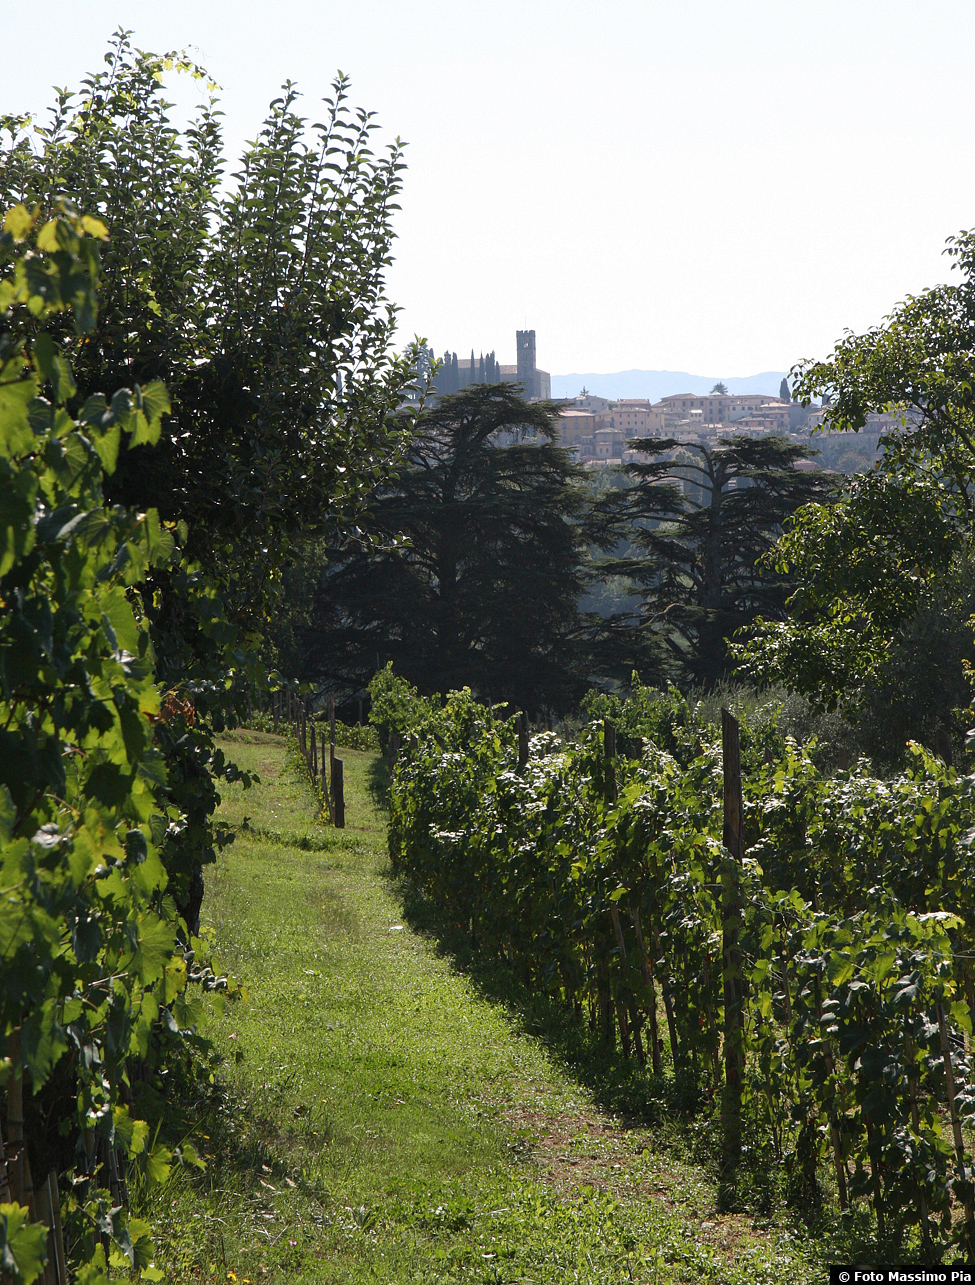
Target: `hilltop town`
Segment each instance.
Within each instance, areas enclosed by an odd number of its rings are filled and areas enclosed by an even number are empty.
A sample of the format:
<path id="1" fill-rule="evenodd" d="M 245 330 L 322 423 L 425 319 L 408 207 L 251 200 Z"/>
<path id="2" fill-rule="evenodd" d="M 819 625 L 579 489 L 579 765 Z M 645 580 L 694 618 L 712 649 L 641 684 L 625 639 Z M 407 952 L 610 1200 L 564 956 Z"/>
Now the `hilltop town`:
<path id="1" fill-rule="evenodd" d="M 823 423 L 823 406 L 804 407 L 789 398 L 762 394 L 729 394 L 718 385 L 709 394 L 678 393 L 653 401 L 647 398 L 605 398 L 582 390 L 577 397 L 554 399 L 559 407 L 560 441 L 588 468 L 616 467 L 642 458 L 641 452 L 628 446 L 636 438 L 668 438 L 683 443 L 714 443 L 730 437 L 779 435 L 806 442 Z M 456 392 L 473 384 L 511 382 L 521 386 L 529 402 L 551 401 L 551 375 L 536 365 L 536 331 L 516 330 L 517 363 L 501 365 L 493 352 L 459 359 L 456 352 L 445 352 L 433 383 L 438 393 Z M 895 425 L 892 415 L 871 413 L 854 447 L 844 441 L 844 449 L 853 452 L 860 467 L 876 458 L 880 435 Z M 843 465 L 838 460 L 802 461 L 797 467 L 812 469 L 825 463 Z M 824 447 L 824 439 L 817 438 L 817 449 Z"/>

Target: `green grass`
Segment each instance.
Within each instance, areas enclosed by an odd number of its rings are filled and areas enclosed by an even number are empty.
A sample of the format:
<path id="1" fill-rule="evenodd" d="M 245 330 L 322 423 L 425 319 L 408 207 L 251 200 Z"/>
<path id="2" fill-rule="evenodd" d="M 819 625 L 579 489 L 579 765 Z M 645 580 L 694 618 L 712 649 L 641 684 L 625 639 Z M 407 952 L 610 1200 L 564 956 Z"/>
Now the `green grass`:
<path id="1" fill-rule="evenodd" d="M 211 1083 L 198 1086 L 191 1110 L 203 1114 L 195 1135 L 208 1160 L 202 1176 L 177 1170 L 164 1188 L 141 1194 L 143 1208 L 158 1232 L 156 1264 L 175 1282 L 218 1280 L 293 1282 L 711 1282 L 814 1281 L 824 1278 L 823 1260 L 767 1219 L 716 1214 L 714 1183 L 669 1142 L 664 1125 L 614 1114 L 611 1085 L 618 1085 L 617 1109 L 627 1108 L 626 1069 L 610 1066 L 590 1074 L 559 1033 L 560 1021 L 504 994 L 503 978 L 460 967 L 438 944 L 436 928 L 389 875 L 381 807 L 382 763 L 374 754 L 344 751 L 348 829 L 339 833 L 322 824 L 306 773 L 280 737 L 241 732 L 225 744 L 237 762 L 262 777 L 253 789 L 225 788 L 221 816 L 237 828 L 237 840 L 208 873 L 203 927 L 222 965 L 247 987 L 249 999 L 207 1014 L 201 1029 L 218 1051 Z"/>

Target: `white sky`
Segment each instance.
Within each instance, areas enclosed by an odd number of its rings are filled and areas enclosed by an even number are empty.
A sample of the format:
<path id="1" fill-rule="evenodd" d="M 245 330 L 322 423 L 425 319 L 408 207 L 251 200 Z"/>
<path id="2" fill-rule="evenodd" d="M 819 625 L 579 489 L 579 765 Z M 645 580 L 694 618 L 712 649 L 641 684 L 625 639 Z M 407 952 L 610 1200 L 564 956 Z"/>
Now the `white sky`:
<path id="1" fill-rule="evenodd" d="M 402 332 L 427 336 L 438 352 L 496 349 L 500 360 L 514 362 L 514 329 L 536 328 L 539 365 L 555 373 L 667 367 L 727 377 L 787 367 L 799 357 L 825 355 L 846 326 L 858 331 L 879 320 L 900 298 L 947 277 L 944 237 L 975 223 L 975 76 L 975 4 L 970 0 L 487 0 L 479 4 L 393 0 L 234 0 L 55 0 L 43 6 L 5 4 L 0 111 L 43 110 L 53 84 L 72 85 L 98 65 L 114 26 L 126 25 L 142 49 L 189 49 L 221 83 L 229 148 L 254 135 L 266 104 L 286 77 L 300 82 L 311 114 L 338 67 L 352 76 L 353 102 L 376 111 L 385 129 L 406 139 L 408 166 L 390 294 L 403 307 Z"/>

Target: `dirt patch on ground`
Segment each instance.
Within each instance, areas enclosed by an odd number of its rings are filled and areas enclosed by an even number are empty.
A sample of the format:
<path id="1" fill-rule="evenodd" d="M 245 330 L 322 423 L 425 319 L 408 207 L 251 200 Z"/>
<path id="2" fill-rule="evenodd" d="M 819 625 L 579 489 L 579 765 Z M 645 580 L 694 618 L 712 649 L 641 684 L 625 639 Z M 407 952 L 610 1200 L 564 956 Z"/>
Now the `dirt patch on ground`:
<path id="1" fill-rule="evenodd" d="M 741 1250 L 769 1244 L 770 1238 L 749 1215 L 720 1213 L 714 1206 L 714 1193 L 704 1180 L 673 1165 L 654 1152 L 652 1131 L 633 1127 L 598 1112 L 563 1115 L 550 1114 L 524 1106 L 513 1106 L 503 1113 L 515 1135 L 514 1148 L 533 1159 L 543 1180 L 549 1183 L 564 1200 L 583 1199 L 587 1189 L 606 1192 L 619 1199 L 655 1202 L 697 1226 L 697 1240 L 730 1257 Z"/>

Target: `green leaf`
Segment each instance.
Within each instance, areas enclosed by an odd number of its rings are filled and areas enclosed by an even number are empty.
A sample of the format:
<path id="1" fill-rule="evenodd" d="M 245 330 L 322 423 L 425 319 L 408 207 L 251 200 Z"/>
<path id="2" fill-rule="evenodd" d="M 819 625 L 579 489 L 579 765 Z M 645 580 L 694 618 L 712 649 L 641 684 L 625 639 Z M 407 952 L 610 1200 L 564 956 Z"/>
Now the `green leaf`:
<path id="1" fill-rule="evenodd" d="M 136 446 L 147 443 L 154 445 L 158 442 L 161 430 L 162 416 L 171 412 L 170 398 L 165 386 L 161 381 L 155 381 L 144 388 L 137 386 L 134 391 L 134 421 L 130 429 L 133 433 L 132 445 Z"/>
<path id="2" fill-rule="evenodd" d="M 166 1181 L 172 1169 L 173 1152 L 163 1146 L 158 1145 L 146 1154 L 144 1161 L 144 1167 L 146 1175 L 150 1182 L 160 1185 Z"/>
<path id="3" fill-rule="evenodd" d="M 29 1223 L 29 1211 L 26 1207 L 13 1203 L 0 1205 L 0 1271 L 18 1285 L 29 1285 L 42 1274 L 47 1259 L 47 1245 L 48 1229 L 43 1223 Z"/>
<path id="4" fill-rule="evenodd" d="M 35 447 L 36 440 L 30 425 L 28 406 L 38 393 L 36 379 L 29 378 L 8 382 L 0 382 L 0 456 L 9 459 L 19 459 Z"/>
<path id="5" fill-rule="evenodd" d="M 88 775 L 85 788 L 88 795 L 110 808 L 119 807 L 129 796 L 134 775 L 127 775 L 114 763 L 103 762 L 95 766 Z"/>
<path id="6" fill-rule="evenodd" d="M 967 1002 L 961 1001 L 953 1001 L 950 1007 L 950 1015 L 952 1020 L 968 1035 L 972 1035 L 972 1024 L 970 1011 Z"/>
<path id="7" fill-rule="evenodd" d="M 151 566 L 167 566 L 172 560 L 176 551 L 176 544 L 171 532 L 162 525 L 156 509 L 151 509 L 146 512 L 138 528 L 137 537 L 145 552 L 147 562 Z"/>
<path id="8" fill-rule="evenodd" d="M 3 223 L 3 229 L 12 235 L 15 241 L 22 241 L 26 239 L 33 226 L 34 218 L 23 204 L 18 204 L 6 212 Z"/>
<path id="9" fill-rule="evenodd" d="M 116 1106 L 113 1110 L 113 1125 L 116 1142 L 121 1144 L 125 1148 L 127 1155 L 131 1158 L 143 1152 L 148 1138 L 149 1126 L 145 1121 L 135 1119 L 130 1116 L 127 1108 L 123 1106 Z"/>
<path id="10" fill-rule="evenodd" d="M 6 784 L 0 784 L 0 839 L 7 843 L 11 839 L 13 827 L 17 817 L 17 812 Z"/>
<path id="11" fill-rule="evenodd" d="M 22 1051 L 25 1064 L 31 1078 L 35 1092 L 39 1091 L 46 1081 L 53 1067 L 67 1049 L 68 1041 L 65 1032 L 58 1019 L 58 1000 L 48 999 L 44 1003 L 33 1008 L 22 1025 Z"/>
<path id="12" fill-rule="evenodd" d="M 102 620 L 109 628 L 115 649 L 127 651 L 134 655 L 138 654 L 140 633 L 134 615 L 123 588 L 115 587 L 101 597 Z"/>
<path id="13" fill-rule="evenodd" d="M 61 405 L 68 401 L 77 388 L 68 363 L 46 332 L 42 332 L 36 339 L 33 349 L 33 357 L 35 366 L 42 379 L 51 385 L 55 403 Z"/>
<path id="14" fill-rule="evenodd" d="M 166 966 L 172 956 L 176 943 L 175 931 L 172 925 L 154 915 L 139 915 L 139 931 L 138 948 L 130 963 L 130 970 L 143 984 L 150 985 L 164 975 Z"/>
<path id="15" fill-rule="evenodd" d="M 92 443 L 106 472 L 110 474 L 115 472 L 121 440 L 121 424 L 115 422 L 102 432 L 93 432 L 92 437 Z"/>
<path id="16" fill-rule="evenodd" d="M 103 1245 L 99 1244 L 90 1260 L 78 1269 L 75 1277 L 76 1285 L 112 1285 L 108 1272 Z"/>
<path id="17" fill-rule="evenodd" d="M 206 1165 L 192 1142 L 186 1141 L 180 1146 L 180 1155 L 183 1163 L 201 1170 L 205 1170 Z"/>

